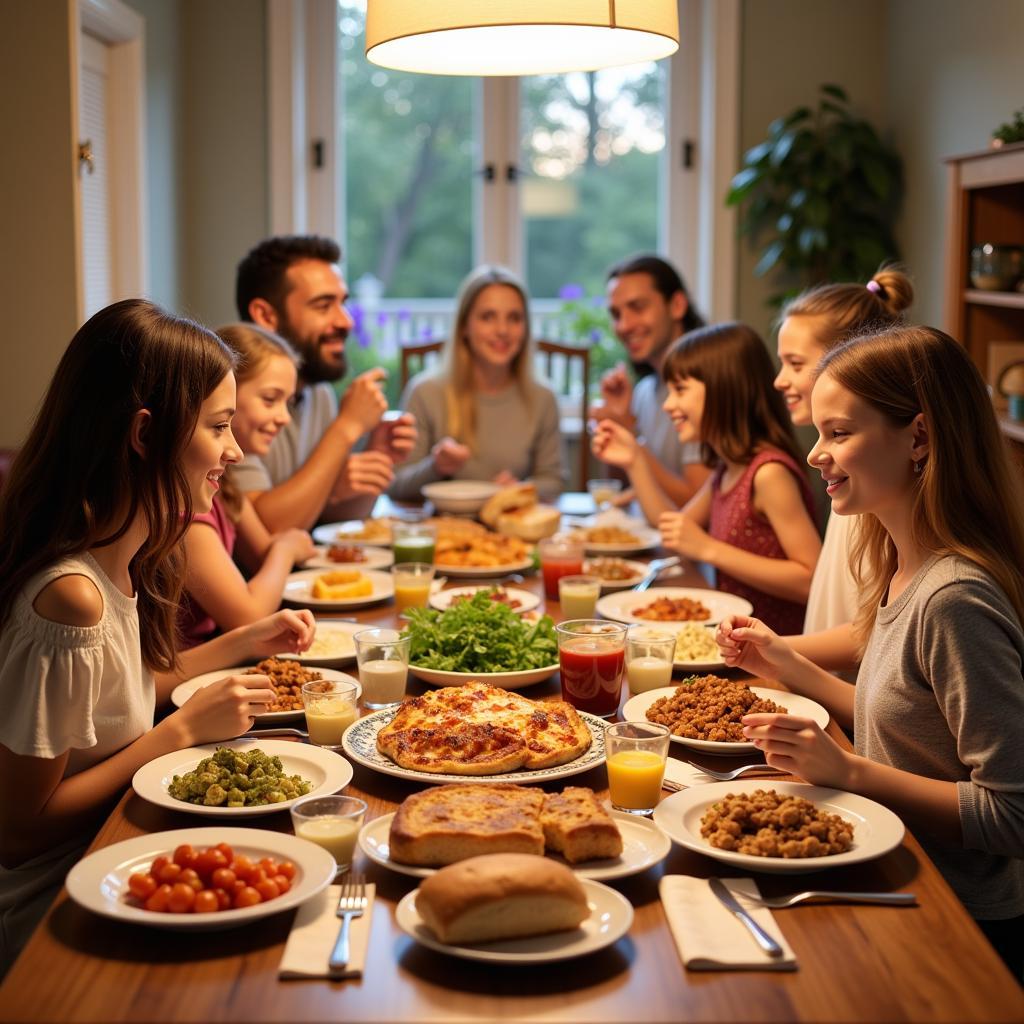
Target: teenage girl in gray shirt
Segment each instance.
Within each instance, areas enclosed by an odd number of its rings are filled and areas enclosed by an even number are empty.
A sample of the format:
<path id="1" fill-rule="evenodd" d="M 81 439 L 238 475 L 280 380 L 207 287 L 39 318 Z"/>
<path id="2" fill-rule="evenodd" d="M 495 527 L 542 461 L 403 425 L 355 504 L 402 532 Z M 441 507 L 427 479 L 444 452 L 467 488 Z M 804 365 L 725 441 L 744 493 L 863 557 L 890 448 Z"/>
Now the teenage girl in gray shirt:
<path id="1" fill-rule="evenodd" d="M 856 687 L 851 687 L 807 661 L 756 619 L 730 618 L 719 626 L 718 641 L 727 664 L 783 681 L 790 689 L 824 703 L 841 726 L 854 728 L 855 752 L 845 751 L 808 719 L 792 715 L 748 715 L 743 733 L 765 752 L 767 761 L 813 783 L 859 793 L 888 805 L 910 823 L 924 847 L 1017 976 L 1021 977 L 1024 900 L 1024 535 L 1020 514 L 1024 499 L 982 379 L 961 346 L 934 328 L 895 328 L 841 345 L 822 358 L 812 396 L 812 416 L 820 436 L 807 461 L 821 472 L 836 515 L 861 515 L 860 541 L 850 556 L 864 600 L 853 629 L 864 650 Z"/>

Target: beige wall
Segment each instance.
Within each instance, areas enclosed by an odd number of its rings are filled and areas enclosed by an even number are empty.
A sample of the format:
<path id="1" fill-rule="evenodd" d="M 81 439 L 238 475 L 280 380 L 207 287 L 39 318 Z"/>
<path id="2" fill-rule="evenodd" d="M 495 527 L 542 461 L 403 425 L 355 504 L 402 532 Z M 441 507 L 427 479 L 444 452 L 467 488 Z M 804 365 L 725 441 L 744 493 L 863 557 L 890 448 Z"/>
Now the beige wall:
<path id="1" fill-rule="evenodd" d="M 3 272 L 0 276 L 0 307 L 3 311 L 0 345 L 3 369 L 0 375 L 0 447 L 15 447 L 21 442 L 58 361 L 77 324 L 78 292 L 76 273 L 75 160 L 72 120 L 71 50 L 73 43 L 73 0 L 49 0 L 45 3 L 18 3 L 5 6 L 4 30 L 0 35 L 0 118 L 6 143 L 0 165 L 0 232 L 3 245 Z"/>

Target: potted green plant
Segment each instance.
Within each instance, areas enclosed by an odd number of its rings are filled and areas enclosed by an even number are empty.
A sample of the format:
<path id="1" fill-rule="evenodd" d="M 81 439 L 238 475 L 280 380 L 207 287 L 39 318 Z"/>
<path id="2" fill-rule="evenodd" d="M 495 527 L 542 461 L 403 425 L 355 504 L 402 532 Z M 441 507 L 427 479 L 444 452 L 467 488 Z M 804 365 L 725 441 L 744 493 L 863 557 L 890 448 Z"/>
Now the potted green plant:
<path id="1" fill-rule="evenodd" d="M 726 204 L 741 206 L 740 229 L 761 250 L 755 272 L 759 275 L 772 273 L 781 288 L 770 299 L 776 305 L 806 286 L 829 281 L 867 280 L 884 261 L 898 258 L 892 228 L 902 197 L 902 165 L 899 155 L 881 139 L 870 123 L 851 114 L 847 93 L 835 84 L 821 85 L 817 109 L 802 106 L 771 123 L 767 138 L 744 154 L 742 169 L 733 177 Z"/>

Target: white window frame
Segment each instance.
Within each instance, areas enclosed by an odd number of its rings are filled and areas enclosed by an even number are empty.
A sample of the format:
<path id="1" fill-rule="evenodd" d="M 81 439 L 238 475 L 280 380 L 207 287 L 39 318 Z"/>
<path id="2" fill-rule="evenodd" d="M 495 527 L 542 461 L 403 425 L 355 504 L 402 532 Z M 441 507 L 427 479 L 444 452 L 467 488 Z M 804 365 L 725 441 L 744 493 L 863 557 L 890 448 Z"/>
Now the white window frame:
<path id="1" fill-rule="evenodd" d="M 667 167 L 661 204 L 666 212 L 659 231 L 659 249 L 680 268 L 699 307 L 712 321 L 734 318 L 737 299 L 736 214 L 723 203 L 739 158 L 740 0 L 679 0 L 681 46 L 669 62 Z M 270 183 L 270 222 L 273 233 L 312 232 L 337 235 L 344 220 L 343 156 L 335 128 L 339 106 L 334 0 L 266 0 L 268 32 L 268 131 Z M 481 163 L 495 166 L 495 180 L 484 185 L 478 175 L 474 198 L 477 205 L 475 257 L 521 269 L 523 255 L 516 186 L 506 179 L 506 168 L 518 162 L 518 79 L 484 78 L 480 114 L 488 123 Z M 692 164 L 684 167 L 684 145 L 691 142 Z M 321 159 L 314 167 L 314 144 Z"/>

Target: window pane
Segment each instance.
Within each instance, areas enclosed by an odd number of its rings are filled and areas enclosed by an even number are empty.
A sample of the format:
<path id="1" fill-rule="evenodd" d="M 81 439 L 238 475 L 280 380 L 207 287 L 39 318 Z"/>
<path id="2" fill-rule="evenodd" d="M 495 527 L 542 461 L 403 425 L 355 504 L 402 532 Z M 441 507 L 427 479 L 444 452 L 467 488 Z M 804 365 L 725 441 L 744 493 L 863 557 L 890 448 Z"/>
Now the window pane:
<path id="1" fill-rule="evenodd" d="M 659 204 L 666 135 L 663 69 L 655 63 L 557 76 L 536 76 L 521 80 L 520 200 L 528 288 L 535 298 L 554 297 L 566 283 L 580 284 L 590 295 L 603 293 L 605 269 L 613 262 L 639 250 L 656 251 L 659 245 Z"/>

